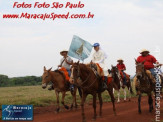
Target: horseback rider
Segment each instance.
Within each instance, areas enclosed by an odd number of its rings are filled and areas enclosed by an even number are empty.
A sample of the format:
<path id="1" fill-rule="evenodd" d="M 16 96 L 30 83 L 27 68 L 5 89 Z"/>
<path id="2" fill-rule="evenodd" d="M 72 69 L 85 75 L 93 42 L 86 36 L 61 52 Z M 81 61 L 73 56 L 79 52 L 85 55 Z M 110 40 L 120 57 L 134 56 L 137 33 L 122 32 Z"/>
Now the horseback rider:
<path id="1" fill-rule="evenodd" d="M 68 51 L 66 50 L 64 50 L 60 52 L 60 55 L 64 57 L 62 59 L 61 57 L 60 64 L 59 66 L 58 64 L 58 68 L 65 68 L 67 71 L 70 78 L 71 74 L 71 65 L 73 64 L 73 60 L 67 55 L 68 53 Z M 73 91 L 74 89 L 74 85 L 72 84 L 70 84 L 70 90 Z M 53 88 L 52 84 L 49 89 L 50 90 L 54 89 Z"/>
<path id="2" fill-rule="evenodd" d="M 95 51 L 92 58 L 92 62 L 94 63 L 98 63 L 103 70 L 104 78 L 103 87 L 104 89 L 108 89 L 107 85 L 108 77 L 109 73 L 108 75 L 108 70 L 104 62 L 106 58 L 107 58 L 105 54 L 100 48 L 100 44 L 98 43 L 94 43 L 94 45 L 93 46 Z"/>
<path id="3" fill-rule="evenodd" d="M 118 62 L 117 67 L 118 69 L 123 81 L 123 87 L 126 85 L 127 81 L 127 80 L 129 76 L 126 76 L 128 75 L 124 72 L 126 69 L 126 67 L 124 63 L 122 62 L 124 62 L 123 59 L 121 59 L 121 58 L 116 61 Z"/>
<path id="4" fill-rule="evenodd" d="M 154 64 L 159 64 L 159 63 L 154 56 L 153 56 L 149 54 L 150 52 L 148 50 L 144 49 L 142 49 L 140 53 L 142 55 L 137 58 L 137 62 L 140 63 L 144 62 L 144 67 L 146 71 L 146 73 L 148 76 L 152 81 L 153 83 L 157 82 L 155 80 L 156 72 L 154 68 Z"/>

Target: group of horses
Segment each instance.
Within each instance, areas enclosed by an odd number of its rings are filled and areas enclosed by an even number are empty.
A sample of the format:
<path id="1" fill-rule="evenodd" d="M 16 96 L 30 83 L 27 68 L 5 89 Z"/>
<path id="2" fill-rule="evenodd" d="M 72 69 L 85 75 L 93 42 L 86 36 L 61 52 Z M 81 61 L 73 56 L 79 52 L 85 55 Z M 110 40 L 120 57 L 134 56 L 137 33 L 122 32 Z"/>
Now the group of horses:
<path id="1" fill-rule="evenodd" d="M 82 117 L 82 121 L 85 122 L 86 120 L 84 109 L 84 104 L 87 96 L 90 94 L 93 96 L 93 107 L 94 111 L 93 120 L 96 120 L 97 115 L 96 110 L 96 97 L 98 96 L 100 106 L 99 117 L 102 116 L 102 108 L 103 102 L 101 94 L 105 91 L 102 87 L 102 78 L 97 76 L 93 69 L 92 70 L 91 64 L 89 67 L 88 65 L 77 62 L 78 63 L 73 63 L 71 70 L 70 82 L 74 84 L 74 92 L 71 92 L 73 98 L 72 103 L 70 108 L 72 109 L 73 107 L 77 108 L 76 95 L 77 89 L 80 88 L 81 90 L 81 103 Z M 42 88 L 46 88 L 49 82 L 52 82 L 56 96 L 57 100 L 57 107 L 56 111 L 59 112 L 60 108 L 59 103 L 59 94 L 61 91 L 62 95 L 62 100 L 61 102 L 66 109 L 70 109 L 69 108 L 64 102 L 65 95 L 68 90 L 69 92 L 69 82 L 67 82 L 65 78 L 63 73 L 59 70 L 51 71 L 52 68 L 51 68 L 47 70 L 44 66 L 44 72 L 42 76 Z M 152 84 L 152 83 L 148 77 L 145 72 L 144 66 L 144 62 L 139 64 L 136 60 L 136 76 L 139 83 L 139 87 L 136 87 L 136 91 L 139 93 L 138 102 L 138 112 L 141 113 L 141 108 L 140 104 L 141 100 L 141 94 L 146 92 L 148 96 L 149 110 L 151 113 L 153 109 L 153 105 L 152 92 L 155 88 L 155 84 Z M 116 66 L 112 66 L 112 70 L 111 68 L 110 72 L 112 75 L 112 82 L 108 83 L 107 84 L 107 90 L 111 98 L 111 103 L 112 101 L 114 115 L 116 115 L 115 101 L 114 94 L 114 89 L 118 91 L 118 103 L 119 101 L 120 88 L 122 87 L 122 80 L 118 75 L 118 70 Z M 133 93 L 130 80 L 129 82 L 128 80 L 126 85 L 131 94 L 134 94 Z M 124 87 L 123 86 L 124 94 L 124 100 L 126 100 L 126 92 Z"/>

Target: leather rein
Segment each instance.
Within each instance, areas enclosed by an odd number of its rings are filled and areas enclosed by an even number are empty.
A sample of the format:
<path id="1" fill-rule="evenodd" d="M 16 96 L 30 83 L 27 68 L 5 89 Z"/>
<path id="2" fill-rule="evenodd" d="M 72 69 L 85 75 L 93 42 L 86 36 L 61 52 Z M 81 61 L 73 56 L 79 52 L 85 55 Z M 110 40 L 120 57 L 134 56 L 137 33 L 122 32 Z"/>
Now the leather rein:
<path id="1" fill-rule="evenodd" d="M 75 85 L 78 85 L 76 86 L 80 87 L 84 89 L 88 89 L 89 88 L 94 84 L 96 80 L 94 80 L 94 82 L 93 82 L 88 86 L 84 86 L 82 85 L 88 81 L 91 74 L 90 72 L 89 74 L 85 80 L 80 84 L 76 84 L 76 82 Z M 80 68 L 78 64 L 77 69 L 77 82 L 78 80 L 82 81 L 81 77 L 80 76 Z M 97 79 L 97 77 L 95 78 Z"/>

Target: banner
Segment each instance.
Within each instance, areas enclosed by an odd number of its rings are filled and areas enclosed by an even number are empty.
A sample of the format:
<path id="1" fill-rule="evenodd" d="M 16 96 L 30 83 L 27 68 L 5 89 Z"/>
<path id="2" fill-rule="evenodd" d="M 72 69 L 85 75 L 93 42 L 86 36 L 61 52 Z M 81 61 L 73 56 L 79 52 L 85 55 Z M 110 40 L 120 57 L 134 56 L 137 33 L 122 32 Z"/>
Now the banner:
<path id="1" fill-rule="evenodd" d="M 68 54 L 70 56 L 77 59 L 84 61 L 84 59 L 88 58 L 92 50 L 92 44 L 91 44 L 88 42 L 75 35 L 74 35 L 69 49 Z"/>

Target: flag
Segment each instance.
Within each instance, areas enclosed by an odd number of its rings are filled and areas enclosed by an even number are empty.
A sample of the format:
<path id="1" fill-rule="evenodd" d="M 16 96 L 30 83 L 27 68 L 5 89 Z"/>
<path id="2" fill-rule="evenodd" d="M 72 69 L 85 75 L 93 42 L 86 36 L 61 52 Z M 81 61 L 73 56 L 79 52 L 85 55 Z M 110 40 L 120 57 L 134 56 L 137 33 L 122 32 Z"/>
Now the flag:
<path id="1" fill-rule="evenodd" d="M 92 44 L 91 44 L 87 41 L 86 41 L 75 35 L 74 34 L 72 41 L 68 52 L 68 56 L 70 56 L 77 59 L 84 61 L 84 59 L 88 58 L 92 50 Z"/>

